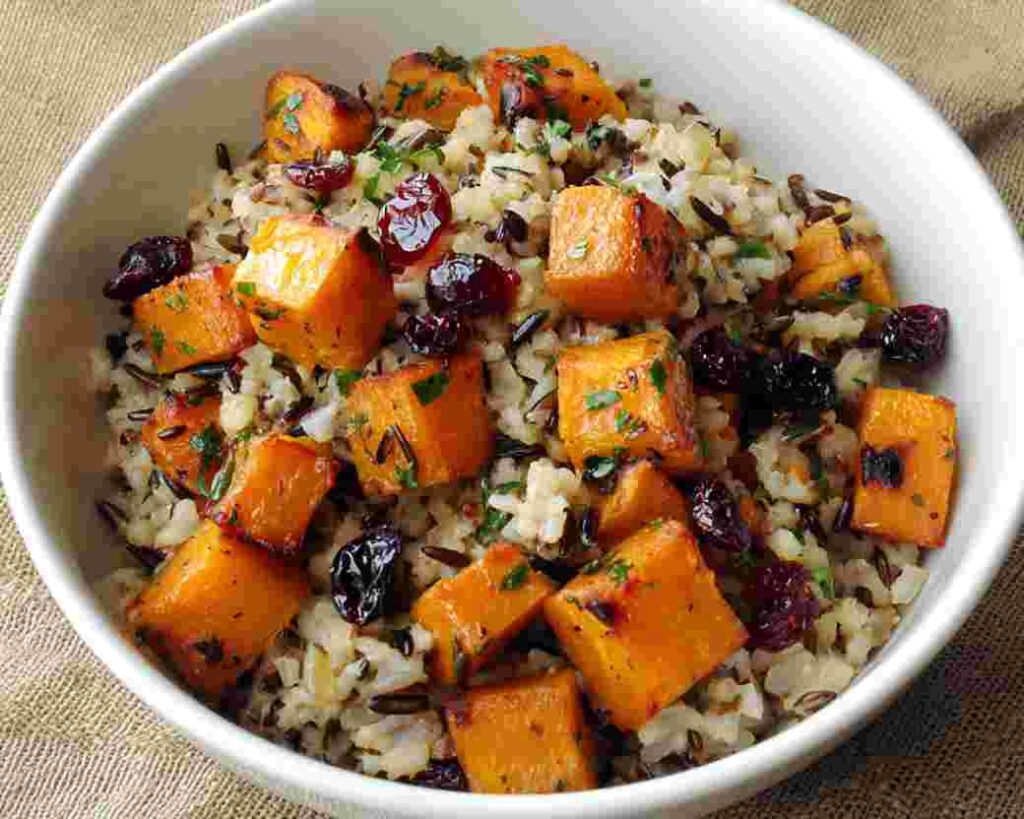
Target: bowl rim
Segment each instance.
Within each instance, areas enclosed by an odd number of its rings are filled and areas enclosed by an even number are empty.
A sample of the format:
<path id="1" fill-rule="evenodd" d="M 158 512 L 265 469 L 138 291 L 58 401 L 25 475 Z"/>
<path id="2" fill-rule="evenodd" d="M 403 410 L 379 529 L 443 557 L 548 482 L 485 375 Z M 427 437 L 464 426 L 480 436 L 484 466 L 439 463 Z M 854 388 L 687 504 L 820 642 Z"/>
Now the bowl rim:
<path id="1" fill-rule="evenodd" d="M 239 35 L 304 0 L 272 0 L 200 38 L 147 78 L 108 114 L 67 164 L 34 218 L 21 247 L 0 312 L 0 472 L 15 521 L 40 576 L 77 634 L 113 674 L 167 723 L 229 767 L 296 798 L 322 804 L 355 804 L 369 809 L 411 812 L 440 816 L 477 809 L 498 816 L 530 814 L 556 817 L 610 815 L 702 802 L 719 808 L 784 778 L 833 749 L 888 706 L 950 640 L 976 606 L 1006 556 L 1024 508 L 1024 460 L 998 484 L 991 508 L 1005 510 L 1002 515 L 989 514 L 979 532 L 972 534 L 972 561 L 959 567 L 957 581 L 944 592 L 944 606 L 914 626 L 914 639 L 877 658 L 869 674 L 856 676 L 853 684 L 829 705 L 790 728 L 736 754 L 678 774 L 617 787 L 561 794 L 506 796 L 446 792 L 378 779 L 329 765 L 274 744 L 224 719 L 139 656 L 103 611 L 76 568 L 68 564 L 31 499 L 30 481 L 22 464 L 15 417 L 16 330 L 24 314 L 33 269 L 51 230 L 75 189 L 78 177 L 87 171 L 104 144 L 170 80 L 188 73 L 196 60 L 213 55 Z M 759 11 L 783 29 L 811 31 L 857 66 L 866 82 L 886 84 L 902 105 L 930 123 L 933 138 L 973 174 L 995 217 L 993 233 L 1016 241 L 1015 230 L 988 176 L 946 122 L 891 69 L 826 25 L 787 4 L 759 3 Z M 1018 267 L 1024 271 L 1024 253 L 1017 244 Z"/>

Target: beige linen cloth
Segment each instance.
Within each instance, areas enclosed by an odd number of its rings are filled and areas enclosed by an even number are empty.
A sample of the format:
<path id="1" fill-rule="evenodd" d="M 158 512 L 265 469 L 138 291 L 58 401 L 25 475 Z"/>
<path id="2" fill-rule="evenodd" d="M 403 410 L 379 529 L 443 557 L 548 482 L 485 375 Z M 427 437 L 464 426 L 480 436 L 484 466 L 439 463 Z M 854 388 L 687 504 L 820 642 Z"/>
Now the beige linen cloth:
<path id="1" fill-rule="evenodd" d="M 35 573 L 7 510 L 0 507 L 0 815 L 14 819 L 62 817 L 194 817 L 314 817 L 314 812 L 292 806 L 230 774 L 170 730 L 106 671 L 75 636 Z M 1019 541 L 987 598 L 952 645 L 885 717 L 805 773 L 721 815 L 734 819 L 753 817 L 1022 817 L 1024 811 L 1024 549 Z M 101 118 L 139 82 L 192 41 L 259 3 L 249 0 L 0 0 L 0 166 L 8 176 L 7 194 L 0 198 L 0 281 L 6 281 L 27 226 L 61 168 Z M 1024 211 L 1024 0 L 801 0 L 798 5 L 846 33 L 897 70 L 933 101 L 984 163 L 1018 221 Z"/>

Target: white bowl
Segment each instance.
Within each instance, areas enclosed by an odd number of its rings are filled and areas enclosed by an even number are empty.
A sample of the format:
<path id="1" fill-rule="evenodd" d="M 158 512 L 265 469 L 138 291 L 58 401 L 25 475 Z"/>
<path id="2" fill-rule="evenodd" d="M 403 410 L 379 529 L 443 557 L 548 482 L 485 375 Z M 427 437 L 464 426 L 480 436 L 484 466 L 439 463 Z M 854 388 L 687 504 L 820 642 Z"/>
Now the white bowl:
<path id="1" fill-rule="evenodd" d="M 880 712 L 954 634 L 988 585 L 1015 530 L 1024 486 L 1023 380 L 1018 377 L 1018 356 L 1024 348 L 1024 320 L 1012 312 L 1024 304 L 1024 259 L 1013 227 L 981 169 L 939 117 L 883 66 L 822 25 L 783 5 L 725 0 L 710 3 L 632 3 L 627 13 L 610 3 L 592 3 L 584 9 L 540 0 L 501 4 L 402 0 L 370 4 L 280 0 L 246 15 L 191 47 L 138 88 L 96 131 L 63 173 L 30 229 L 7 293 L 0 332 L 2 475 L 12 510 L 38 569 L 77 632 L 111 670 L 158 713 L 227 766 L 293 799 L 347 815 L 352 805 L 422 817 L 484 811 L 491 816 L 608 816 L 678 807 L 680 815 L 695 816 L 744 798 L 809 764 Z M 621 74 L 651 76 L 659 89 L 689 97 L 738 129 L 748 154 L 773 173 L 803 172 L 816 184 L 852 194 L 870 206 L 891 242 L 896 280 L 904 301 L 926 301 L 951 308 L 953 332 L 949 357 L 931 387 L 959 403 L 962 467 L 948 544 L 928 557 L 931 578 L 911 614 L 848 691 L 809 720 L 731 757 L 671 777 L 602 791 L 549 796 L 489 797 L 417 789 L 336 769 L 267 743 L 208 710 L 147 661 L 116 630 L 89 587 L 121 558 L 97 520 L 92 503 L 99 485 L 105 433 L 95 397 L 84 388 L 87 352 L 114 322 L 114 311 L 99 290 L 123 247 L 140 236 L 182 231 L 187 193 L 212 172 L 212 147 L 220 139 L 243 145 L 256 139 L 262 86 L 273 68 L 286 63 L 350 87 L 365 77 L 380 77 L 392 55 L 441 42 L 470 54 L 492 45 L 522 45 L 564 39 Z"/>

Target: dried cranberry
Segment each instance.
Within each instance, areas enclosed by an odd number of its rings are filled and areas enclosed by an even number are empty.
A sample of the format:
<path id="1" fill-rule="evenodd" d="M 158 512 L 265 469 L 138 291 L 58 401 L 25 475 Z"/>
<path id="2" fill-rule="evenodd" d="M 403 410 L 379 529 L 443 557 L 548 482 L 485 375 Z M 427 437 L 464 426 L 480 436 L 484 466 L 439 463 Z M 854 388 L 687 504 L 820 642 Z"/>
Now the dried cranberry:
<path id="1" fill-rule="evenodd" d="M 182 237 L 160 236 L 145 238 L 131 245 L 121 257 L 118 264 L 119 270 L 104 284 L 103 293 L 107 298 L 123 301 L 131 301 L 189 271 L 192 265 L 193 257 L 191 245 L 187 239 Z"/>
<path id="2" fill-rule="evenodd" d="M 328 193 L 345 187 L 352 178 L 354 171 L 354 165 L 346 155 L 342 161 L 325 164 L 318 164 L 310 162 L 302 162 L 289 164 L 284 169 L 285 176 L 295 186 L 320 193 Z"/>
<path id="3" fill-rule="evenodd" d="M 716 327 L 698 334 L 692 344 L 690 353 L 693 378 L 695 384 L 714 390 L 737 392 L 741 387 L 748 357 L 745 349 L 733 343 L 723 327 Z"/>
<path id="4" fill-rule="evenodd" d="M 903 482 L 903 466 L 902 459 L 898 450 L 891 448 L 876 450 L 869 446 L 864 446 L 861 451 L 861 479 L 864 484 L 878 484 L 885 488 L 899 488 Z"/>
<path id="5" fill-rule="evenodd" d="M 447 191 L 435 176 L 424 173 L 418 173 L 406 179 L 397 186 L 393 195 L 383 206 L 378 220 L 383 254 L 389 265 L 400 267 L 414 263 L 423 257 L 437 241 L 444 228 L 450 223 L 452 216 L 451 200 Z"/>
<path id="6" fill-rule="evenodd" d="M 880 339 L 883 356 L 890 361 L 928 366 L 944 358 L 949 325 L 949 315 L 947 310 L 922 304 L 904 307 L 890 315 L 881 330 Z"/>
<path id="7" fill-rule="evenodd" d="M 515 289 L 519 282 L 518 274 L 502 267 L 485 255 L 452 253 L 430 268 L 427 277 L 426 295 L 431 308 L 437 312 L 454 311 L 467 316 L 479 316 L 506 313 L 514 303 Z"/>
<path id="8" fill-rule="evenodd" d="M 806 354 L 791 352 L 774 352 L 759 359 L 750 369 L 744 387 L 748 397 L 755 403 L 776 410 L 800 411 L 829 409 L 836 405 L 838 394 L 833 367 L 828 363 Z"/>
<path id="9" fill-rule="evenodd" d="M 383 615 L 390 595 L 395 566 L 402 548 L 401 537 L 394 527 L 386 524 L 368 528 L 363 534 L 351 541 L 337 553 L 332 564 L 331 577 L 331 594 L 335 606 L 346 622 L 363 625 Z"/>
<path id="10" fill-rule="evenodd" d="M 439 314 L 430 313 L 420 316 L 411 316 L 406 322 L 403 328 L 403 335 L 412 352 L 430 357 L 446 357 L 457 351 L 467 337 L 467 329 L 464 321 L 460 315 L 450 312 Z"/>
<path id="11" fill-rule="evenodd" d="M 778 561 L 759 568 L 756 573 L 750 596 L 754 607 L 754 616 L 748 627 L 751 645 L 774 651 L 780 650 L 796 642 L 811 625 L 819 613 L 820 607 L 808 584 L 808 574 L 803 566 L 795 562 Z"/>
<path id="12" fill-rule="evenodd" d="M 457 759 L 430 761 L 426 768 L 413 777 L 412 782 L 420 786 L 453 791 L 468 791 L 468 784 L 463 770 Z"/>
<path id="13" fill-rule="evenodd" d="M 698 482 L 694 490 L 692 502 L 692 515 L 694 526 L 699 537 L 705 544 L 731 552 L 739 552 L 749 549 L 751 544 L 751 534 L 740 515 L 736 501 L 729 489 L 720 481 L 711 477 L 705 477 Z"/>

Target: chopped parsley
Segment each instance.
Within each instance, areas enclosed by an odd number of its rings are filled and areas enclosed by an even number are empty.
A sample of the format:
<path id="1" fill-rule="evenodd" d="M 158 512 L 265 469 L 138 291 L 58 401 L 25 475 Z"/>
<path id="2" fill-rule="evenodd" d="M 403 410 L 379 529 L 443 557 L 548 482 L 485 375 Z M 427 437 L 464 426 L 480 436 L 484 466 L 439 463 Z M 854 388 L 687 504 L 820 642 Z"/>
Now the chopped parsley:
<path id="1" fill-rule="evenodd" d="M 599 480 L 608 476 L 615 472 L 619 465 L 619 458 L 614 456 L 601 456 L 593 455 L 587 457 L 584 461 L 584 468 L 583 477 L 590 480 Z"/>
<path id="2" fill-rule="evenodd" d="M 566 253 L 567 257 L 571 259 L 582 259 L 586 256 L 589 249 L 589 237 L 584 237 L 575 243 Z"/>
<path id="3" fill-rule="evenodd" d="M 184 340 L 178 340 L 175 344 L 179 351 L 186 355 L 194 355 L 198 352 L 196 348 Z"/>
<path id="4" fill-rule="evenodd" d="M 294 113 L 287 113 L 282 118 L 285 131 L 293 135 L 297 135 L 301 132 L 301 128 L 298 119 Z"/>
<path id="5" fill-rule="evenodd" d="M 266 321 L 272 321 L 278 319 L 286 312 L 284 308 L 272 309 L 260 306 L 255 309 L 255 313 L 262 319 Z"/>
<path id="6" fill-rule="evenodd" d="M 221 455 L 222 451 L 222 436 L 216 425 L 209 424 L 202 430 L 192 435 L 189 440 L 189 447 L 200 455 L 200 465 L 198 482 L 200 493 L 204 495 L 208 494 L 205 484 L 205 474 Z"/>
<path id="7" fill-rule="evenodd" d="M 162 330 L 156 327 L 151 328 L 150 336 L 151 346 L 153 350 L 158 356 L 162 355 L 165 345 L 166 337 Z"/>
<path id="8" fill-rule="evenodd" d="M 501 532 L 511 519 L 512 515 L 490 506 L 488 502 L 492 491 L 489 481 L 486 477 L 481 480 L 482 503 L 486 511 L 483 521 L 474 532 L 474 536 L 481 544 L 488 545 L 498 538 Z M 520 488 L 517 481 L 515 487 L 509 484 L 502 484 L 493 491 L 501 492 L 510 491 L 514 488 Z"/>
<path id="9" fill-rule="evenodd" d="M 515 590 L 523 586 L 529 575 L 529 565 L 525 562 L 521 562 L 507 571 L 502 580 L 500 586 L 501 591 L 510 591 Z"/>
<path id="10" fill-rule="evenodd" d="M 287 103 L 289 97 L 281 97 L 266 113 L 266 119 L 271 120 L 275 119 Z"/>
<path id="11" fill-rule="evenodd" d="M 560 119 L 545 122 L 544 131 L 544 135 L 550 143 L 552 138 L 567 138 L 571 136 L 572 131 L 572 127 L 570 123 Z"/>
<path id="12" fill-rule="evenodd" d="M 211 482 L 209 493 L 209 498 L 213 501 L 219 501 L 225 494 L 231 483 L 235 466 L 233 458 L 229 458 L 216 473 Z"/>
<path id="13" fill-rule="evenodd" d="M 236 290 L 243 295 L 253 297 L 256 293 L 256 284 L 253 282 L 243 281 L 236 284 Z"/>
<path id="14" fill-rule="evenodd" d="M 708 442 L 705 437 L 701 436 L 699 440 L 699 445 L 701 456 L 705 460 L 710 457 L 710 447 Z"/>
<path id="15" fill-rule="evenodd" d="M 187 310 L 189 302 L 183 291 L 178 291 L 164 300 L 165 305 L 172 310 L 179 313 Z"/>
<path id="16" fill-rule="evenodd" d="M 628 580 L 630 569 L 632 568 L 631 564 L 618 558 L 607 568 L 607 573 L 616 585 L 622 585 Z"/>
<path id="17" fill-rule="evenodd" d="M 421 405 L 426 406 L 434 402 L 443 395 L 449 383 L 450 379 L 447 371 L 443 369 L 433 374 L 412 384 L 412 389 Z"/>
<path id="18" fill-rule="evenodd" d="M 600 390 L 586 394 L 585 401 L 585 405 L 588 410 L 596 410 L 606 408 L 612 406 L 621 400 L 621 394 L 615 390 Z"/>
<path id="19" fill-rule="evenodd" d="M 653 79 L 645 77 L 638 80 L 638 86 L 643 89 L 650 89 L 653 85 Z"/>
<path id="20" fill-rule="evenodd" d="M 811 577 L 820 587 L 824 596 L 828 599 L 835 599 L 835 591 L 834 580 L 831 571 L 828 567 L 819 567 L 811 570 Z"/>
<path id="21" fill-rule="evenodd" d="M 419 487 L 417 476 L 417 468 L 415 463 L 404 466 L 396 466 L 394 475 L 399 484 L 405 488 L 414 489 Z"/>
<path id="22" fill-rule="evenodd" d="M 748 258 L 755 258 L 767 260 L 771 260 L 772 256 L 770 251 L 764 243 L 757 241 L 745 241 L 739 248 L 735 254 L 735 258 L 739 259 Z"/>
<path id="23" fill-rule="evenodd" d="M 632 439 L 643 433 L 647 428 L 644 421 L 622 409 L 617 410 L 614 421 L 616 432 L 623 433 L 624 431 L 626 439 Z"/>
<path id="24" fill-rule="evenodd" d="M 458 55 L 454 55 L 442 46 L 437 46 L 429 56 L 428 59 L 435 67 L 442 71 L 451 72 L 464 72 L 468 67 L 468 61 L 463 57 Z"/>
<path id="25" fill-rule="evenodd" d="M 284 107 L 290 112 L 297 110 L 303 104 L 304 94 L 301 92 L 294 92 L 284 99 Z"/>
<path id="26" fill-rule="evenodd" d="M 955 458 L 955 450 L 953 447 L 949 447 L 945 452 L 943 457 L 948 460 L 951 460 Z"/>
<path id="27" fill-rule="evenodd" d="M 424 101 L 424 109 L 429 110 L 440 106 L 445 95 L 445 91 L 444 87 L 439 85 L 433 94 Z"/>
<path id="28" fill-rule="evenodd" d="M 424 80 L 413 84 L 402 83 L 399 89 L 397 98 L 394 110 L 396 113 L 402 110 L 405 104 L 406 100 L 410 97 L 423 92 L 426 86 Z"/>
<path id="29" fill-rule="evenodd" d="M 651 381 L 659 395 L 664 395 L 667 383 L 667 372 L 664 364 L 660 358 L 656 358 L 652 363 L 650 367 L 650 375 Z"/>
<path id="30" fill-rule="evenodd" d="M 333 374 L 336 386 L 339 392 L 342 396 L 348 396 L 353 385 L 363 378 L 363 373 L 357 370 L 335 370 Z"/>

